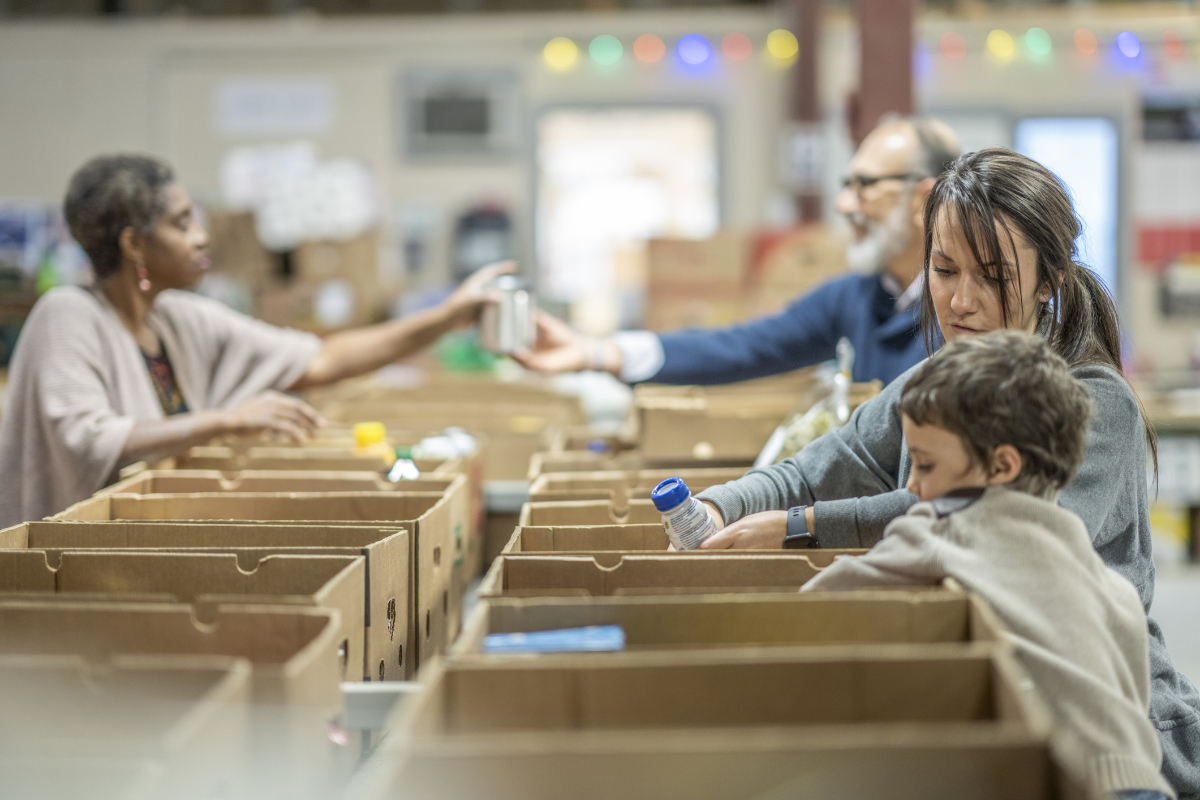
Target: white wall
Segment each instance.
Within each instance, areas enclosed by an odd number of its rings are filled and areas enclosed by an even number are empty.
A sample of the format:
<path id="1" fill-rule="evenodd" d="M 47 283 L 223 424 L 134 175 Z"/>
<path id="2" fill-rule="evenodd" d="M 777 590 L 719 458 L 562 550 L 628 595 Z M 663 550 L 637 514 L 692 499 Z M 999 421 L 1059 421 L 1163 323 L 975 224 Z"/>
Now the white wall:
<path id="1" fill-rule="evenodd" d="M 761 48 L 768 32 L 780 24 L 769 10 L 736 11 L 329 19 L 83 23 L 21 23 L 0 26 L 0 195 L 59 201 L 71 172 L 89 157 L 103 151 L 146 151 L 168 159 L 197 198 L 219 205 L 218 164 L 231 147 L 264 141 L 222 138 L 212 127 L 211 99 L 216 85 L 231 77 L 297 76 L 322 78 L 336 86 L 339 112 L 333 128 L 315 139 L 323 156 L 352 156 L 372 165 L 388 210 L 413 203 L 437 209 L 440 226 L 430 262 L 444 267 L 452 219 L 471 202 L 492 196 L 513 206 L 523 258 L 531 254 L 532 118 L 542 109 L 559 104 L 694 103 L 715 108 L 722 124 L 723 223 L 736 226 L 760 224 L 771 197 L 778 192 L 779 125 L 785 114 L 786 75 L 757 54 L 748 62 L 723 67 L 710 79 L 683 78 L 662 65 L 647 68 L 626 57 L 619 75 L 597 75 L 585 58 L 571 74 L 552 73 L 541 61 L 542 46 L 554 36 L 569 36 L 584 47 L 596 34 L 612 33 L 628 44 L 640 33 L 657 33 L 669 42 L 685 33 L 702 33 L 715 43 L 728 31 L 743 31 Z M 393 86 L 406 69 L 419 66 L 502 67 L 518 74 L 526 119 L 521 149 L 512 158 L 414 164 L 399 148 Z M 434 283 L 443 276 L 433 273 L 419 282 Z"/>

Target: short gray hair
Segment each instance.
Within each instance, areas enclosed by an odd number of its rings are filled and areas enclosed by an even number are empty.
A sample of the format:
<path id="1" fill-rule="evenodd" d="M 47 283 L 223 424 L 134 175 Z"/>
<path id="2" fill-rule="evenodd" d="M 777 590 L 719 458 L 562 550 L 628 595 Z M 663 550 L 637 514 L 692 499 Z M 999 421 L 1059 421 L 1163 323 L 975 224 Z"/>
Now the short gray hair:
<path id="1" fill-rule="evenodd" d="M 912 129 L 918 141 L 918 148 L 913 167 L 914 171 L 922 177 L 939 177 L 961 154 L 961 148 L 946 125 L 932 117 L 917 115 L 903 115 L 896 113 L 888 113 L 881 118 L 878 127 L 889 125 L 904 124 Z"/>

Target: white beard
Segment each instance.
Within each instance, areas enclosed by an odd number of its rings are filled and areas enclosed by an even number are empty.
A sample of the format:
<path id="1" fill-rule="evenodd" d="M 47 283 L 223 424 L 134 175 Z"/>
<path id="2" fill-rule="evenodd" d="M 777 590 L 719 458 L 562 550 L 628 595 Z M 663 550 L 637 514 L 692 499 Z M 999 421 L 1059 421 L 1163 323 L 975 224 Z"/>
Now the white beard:
<path id="1" fill-rule="evenodd" d="M 908 247 L 911 234 L 908 218 L 909 196 L 906 192 L 901 201 L 882 223 L 872 221 L 860 214 L 850 215 L 849 220 L 856 228 L 865 228 L 867 232 L 863 239 L 849 242 L 846 253 L 848 266 L 851 272 L 862 275 L 879 274 Z"/>

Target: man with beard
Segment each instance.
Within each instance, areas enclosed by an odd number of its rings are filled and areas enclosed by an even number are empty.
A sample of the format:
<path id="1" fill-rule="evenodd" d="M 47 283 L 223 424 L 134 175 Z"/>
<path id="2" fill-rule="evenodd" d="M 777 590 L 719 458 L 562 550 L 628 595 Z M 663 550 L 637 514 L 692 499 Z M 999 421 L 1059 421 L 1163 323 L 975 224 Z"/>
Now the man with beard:
<path id="1" fill-rule="evenodd" d="M 516 356 L 527 368 L 554 373 L 591 369 L 607 371 L 629 383 L 648 381 L 670 384 L 722 384 L 778 374 L 832 359 L 839 339 L 848 338 L 855 348 L 854 381 L 879 380 L 886 384 L 925 357 L 925 348 L 917 329 L 922 278 L 924 237 L 923 208 L 937 177 L 960 152 L 956 137 L 945 124 L 931 118 L 888 116 L 863 141 L 853 159 L 834 208 L 848 220 L 853 235 L 846 252 L 850 273 L 821 285 L 776 315 L 720 330 L 689 330 L 661 335 L 646 331 L 624 331 L 602 340 L 583 338 L 563 323 L 545 314 L 538 315 L 538 340 L 534 350 Z"/>

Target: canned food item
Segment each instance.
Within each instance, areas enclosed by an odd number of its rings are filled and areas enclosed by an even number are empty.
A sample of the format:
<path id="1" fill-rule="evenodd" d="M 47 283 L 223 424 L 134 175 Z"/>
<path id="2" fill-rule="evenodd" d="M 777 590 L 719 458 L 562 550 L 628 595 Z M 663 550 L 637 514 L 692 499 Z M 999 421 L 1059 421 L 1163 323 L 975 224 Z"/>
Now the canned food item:
<path id="1" fill-rule="evenodd" d="M 500 295 L 497 302 L 486 305 L 483 311 L 480 326 L 480 338 L 482 346 L 493 353 L 509 355 L 532 346 L 536 338 L 536 298 L 527 281 L 516 276 L 504 275 L 497 278 L 493 285 Z"/>

